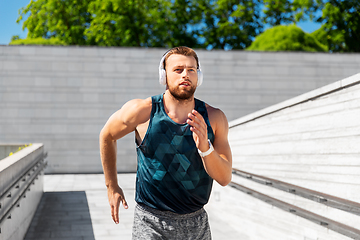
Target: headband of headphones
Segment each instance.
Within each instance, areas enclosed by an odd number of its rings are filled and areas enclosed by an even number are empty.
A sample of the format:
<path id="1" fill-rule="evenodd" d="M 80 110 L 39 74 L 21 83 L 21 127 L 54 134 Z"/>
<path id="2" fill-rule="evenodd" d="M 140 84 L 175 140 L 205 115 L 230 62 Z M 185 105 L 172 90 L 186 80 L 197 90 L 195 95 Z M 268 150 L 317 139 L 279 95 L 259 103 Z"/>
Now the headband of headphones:
<path id="1" fill-rule="evenodd" d="M 162 85 L 166 85 L 166 71 L 164 67 L 164 62 L 167 55 L 171 49 L 167 51 L 161 59 L 160 61 L 159 68 L 159 83 Z M 203 75 L 201 69 L 200 62 L 198 59 L 198 67 L 197 71 L 198 79 L 197 86 L 200 86 L 202 84 L 203 80 Z"/>

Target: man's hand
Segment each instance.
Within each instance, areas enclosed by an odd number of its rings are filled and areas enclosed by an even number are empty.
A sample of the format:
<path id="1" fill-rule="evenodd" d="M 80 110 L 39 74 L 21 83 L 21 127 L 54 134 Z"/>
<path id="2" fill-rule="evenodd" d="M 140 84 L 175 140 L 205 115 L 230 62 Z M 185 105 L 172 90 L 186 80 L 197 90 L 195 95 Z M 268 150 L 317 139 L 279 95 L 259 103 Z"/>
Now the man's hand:
<path id="1" fill-rule="evenodd" d="M 187 122 L 191 127 L 190 129 L 193 133 L 193 137 L 196 144 L 196 147 L 202 152 L 206 152 L 209 148 L 208 140 L 207 127 L 206 123 L 202 115 L 195 110 L 192 110 L 192 112 L 188 114 L 189 120 L 188 118 Z"/>
<path id="2" fill-rule="evenodd" d="M 208 107 L 209 120 L 212 125 L 213 133 L 214 131 L 215 137 L 213 144 L 212 142 L 215 151 L 213 151 L 208 155 L 202 158 L 203 162 L 204 168 L 210 177 L 217 181 L 220 185 L 225 186 L 231 181 L 232 173 L 232 161 L 231 150 L 228 141 L 228 123 L 225 115 L 221 110 Z M 193 138 L 195 142 L 197 148 L 203 153 L 209 150 L 207 126 L 205 121 L 201 114 L 194 110 L 188 114 L 188 118 L 187 123 L 191 126 L 190 129 L 193 133 Z"/>
<path id="3" fill-rule="evenodd" d="M 119 210 L 120 202 L 121 202 L 124 208 L 128 210 L 128 206 L 124 196 L 122 189 L 118 186 L 115 187 L 109 187 L 108 190 L 108 198 L 111 209 L 111 215 L 113 219 L 113 220 L 117 225 L 119 222 Z"/>

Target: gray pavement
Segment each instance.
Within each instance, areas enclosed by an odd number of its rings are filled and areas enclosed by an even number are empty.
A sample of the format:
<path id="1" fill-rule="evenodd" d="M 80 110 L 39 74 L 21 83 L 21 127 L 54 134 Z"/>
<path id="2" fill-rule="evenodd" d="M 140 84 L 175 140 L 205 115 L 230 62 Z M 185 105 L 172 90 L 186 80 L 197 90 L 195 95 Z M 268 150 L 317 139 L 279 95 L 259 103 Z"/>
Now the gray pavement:
<path id="1" fill-rule="evenodd" d="M 111 218 L 103 174 L 67 174 L 65 175 L 44 175 L 44 194 L 33 220 L 28 230 L 25 240 L 82 240 L 106 240 L 115 239 L 130 240 L 133 221 L 133 213 L 135 206 L 134 195 L 135 197 L 135 174 L 118 174 L 118 181 L 122 188 L 130 209 L 120 209 L 120 224 L 114 224 Z M 230 213 L 222 214 L 222 210 L 217 207 L 220 200 L 220 193 L 223 189 L 214 182 L 214 189 L 209 202 L 205 207 L 209 216 L 213 239 L 216 240 L 225 239 L 229 240 L 238 239 L 242 235 L 239 228 L 234 227 L 235 215 L 232 219 Z"/>

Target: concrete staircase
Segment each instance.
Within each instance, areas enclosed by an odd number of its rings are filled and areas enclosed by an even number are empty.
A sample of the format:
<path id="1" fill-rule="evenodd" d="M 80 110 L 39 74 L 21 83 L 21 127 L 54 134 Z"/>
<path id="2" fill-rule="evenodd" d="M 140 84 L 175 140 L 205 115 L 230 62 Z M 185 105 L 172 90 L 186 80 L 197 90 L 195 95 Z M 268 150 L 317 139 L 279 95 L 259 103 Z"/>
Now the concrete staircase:
<path id="1" fill-rule="evenodd" d="M 241 185 L 232 184 L 236 188 L 243 191 L 236 197 L 239 204 L 248 205 L 232 211 L 243 215 L 249 227 L 244 229 L 247 239 L 360 239 L 360 160 L 360 129 L 359 125 L 360 115 L 360 73 L 353 76 L 334 83 L 230 122 L 230 131 L 229 138 L 233 154 L 234 167 L 241 170 L 239 176 L 234 175 L 233 181 Z M 291 186 L 287 188 L 280 189 L 273 186 L 278 180 Z M 309 192 L 313 193 L 314 199 L 304 198 Z M 306 194 L 298 192 L 305 189 Z M 329 204 L 332 200 L 336 203 Z"/>

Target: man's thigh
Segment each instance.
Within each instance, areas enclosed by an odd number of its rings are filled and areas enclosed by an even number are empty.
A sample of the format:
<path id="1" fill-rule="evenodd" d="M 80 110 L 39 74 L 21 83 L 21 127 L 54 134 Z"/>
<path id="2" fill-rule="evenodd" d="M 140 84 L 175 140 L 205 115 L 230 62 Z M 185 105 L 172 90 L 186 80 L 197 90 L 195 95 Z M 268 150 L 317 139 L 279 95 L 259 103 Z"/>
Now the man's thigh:
<path id="1" fill-rule="evenodd" d="M 137 205 L 135 210 L 134 219 L 133 232 L 132 239 L 135 240 L 145 239 L 158 240 L 168 239 L 181 240 L 185 239 L 196 240 L 211 240 L 211 232 L 206 211 L 202 209 L 197 212 L 183 215 L 172 213 L 161 212 L 157 210 L 142 206 Z"/>

